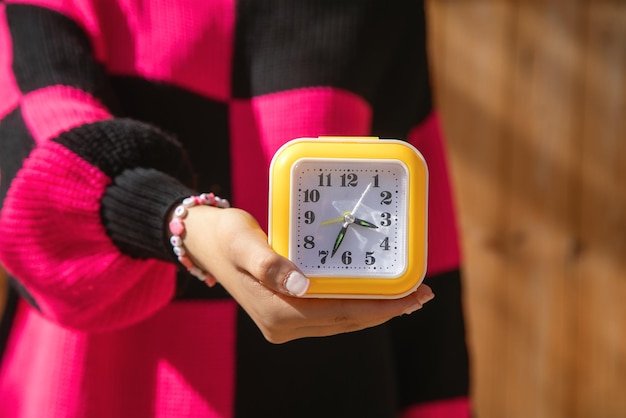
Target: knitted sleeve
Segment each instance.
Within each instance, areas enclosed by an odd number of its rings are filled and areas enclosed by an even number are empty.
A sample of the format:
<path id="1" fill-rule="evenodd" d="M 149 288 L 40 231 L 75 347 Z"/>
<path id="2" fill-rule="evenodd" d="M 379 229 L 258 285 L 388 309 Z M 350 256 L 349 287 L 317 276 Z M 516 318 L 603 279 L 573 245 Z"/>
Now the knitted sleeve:
<path id="1" fill-rule="evenodd" d="M 118 107 L 104 69 L 95 56 L 91 41 L 68 2 L 50 0 L 50 8 L 12 2 L 0 2 L 0 205 L 0 259 L 27 294 L 32 304 L 47 317 L 64 325 L 87 330 L 106 330 L 133 323 L 146 317 L 168 302 L 174 293 L 176 268 L 167 245 L 164 224 L 165 214 L 178 199 L 191 193 L 191 168 L 184 150 L 174 139 L 152 126 L 137 121 L 115 117 Z"/>

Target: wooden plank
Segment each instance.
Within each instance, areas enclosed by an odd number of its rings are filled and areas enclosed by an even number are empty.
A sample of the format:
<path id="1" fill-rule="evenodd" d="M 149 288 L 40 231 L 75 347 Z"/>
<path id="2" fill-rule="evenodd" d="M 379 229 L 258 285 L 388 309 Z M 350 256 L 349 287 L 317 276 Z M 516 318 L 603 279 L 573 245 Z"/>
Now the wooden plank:
<path id="1" fill-rule="evenodd" d="M 431 44 L 436 84 L 436 99 L 441 108 L 450 149 L 466 259 L 466 292 L 473 365 L 474 401 L 478 415 L 486 417 L 513 416 L 563 417 L 626 416 L 621 390 L 626 386 L 624 323 L 626 316 L 621 300 L 625 294 L 625 190 L 618 180 L 624 179 L 624 99 L 626 4 L 617 2 L 496 2 L 431 1 L 428 5 L 431 22 Z"/>
<path id="2" fill-rule="evenodd" d="M 581 187 L 579 195 L 579 232 L 581 240 L 578 337 L 577 388 L 572 401 L 580 417 L 626 417 L 626 400 L 623 393 L 626 383 L 626 256 L 626 161 L 626 3 L 614 1 L 589 2 L 587 21 L 586 58 L 584 68 L 582 115 L 580 130 L 582 141 L 582 157 L 579 172 Z"/>
<path id="3" fill-rule="evenodd" d="M 580 148 L 575 130 L 580 97 L 579 84 L 583 54 L 582 43 L 584 4 L 580 2 L 554 2 L 519 2 L 515 43 L 516 61 L 512 92 L 512 124 L 506 140 L 511 143 L 510 151 L 513 155 L 508 212 L 509 218 L 507 236 L 514 237 L 509 254 L 509 274 L 506 281 L 510 321 L 507 337 L 509 354 L 506 369 L 510 380 L 506 395 L 509 410 L 502 416 L 529 417 L 575 417 L 570 401 L 574 388 L 572 378 L 574 371 L 576 306 L 572 303 L 578 289 L 575 273 L 577 266 L 570 253 L 575 238 L 576 212 L 572 210 L 577 188 L 576 177 Z"/>
<path id="4" fill-rule="evenodd" d="M 508 175 L 511 155 L 508 142 L 502 140 L 506 129 L 505 123 L 510 96 L 509 88 L 512 71 L 513 53 L 511 46 L 516 5 L 508 2 L 455 2 L 430 1 L 429 6 L 431 48 L 434 61 L 437 103 L 441 107 L 445 132 L 448 138 L 452 170 L 460 218 L 465 266 L 466 307 L 472 364 L 473 403 L 479 416 L 506 416 L 498 412 L 507 410 L 507 401 L 502 392 L 508 390 L 503 372 L 507 359 L 506 341 L 504 337 L 510 324 L 507 315 L 507 300 L 502 282 L 508 275 L 506 240 L 503 233 L 507 220 L 503 208 L 507 203 Z"/>

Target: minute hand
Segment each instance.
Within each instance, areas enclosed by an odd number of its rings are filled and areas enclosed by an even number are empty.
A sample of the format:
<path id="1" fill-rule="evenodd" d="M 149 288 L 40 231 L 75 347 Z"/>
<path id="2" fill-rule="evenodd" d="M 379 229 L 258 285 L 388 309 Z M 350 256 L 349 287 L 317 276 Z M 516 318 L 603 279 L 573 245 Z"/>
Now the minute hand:
<path id="1" fill-rule="evenodd" d="M 361 204 L 364 198 L 371 187 L 372 185 L 371 181 L 361 195 L 355 206 L 352 211 L 351 214 L 354 216 L 355 213 L 358 208 Z"/>

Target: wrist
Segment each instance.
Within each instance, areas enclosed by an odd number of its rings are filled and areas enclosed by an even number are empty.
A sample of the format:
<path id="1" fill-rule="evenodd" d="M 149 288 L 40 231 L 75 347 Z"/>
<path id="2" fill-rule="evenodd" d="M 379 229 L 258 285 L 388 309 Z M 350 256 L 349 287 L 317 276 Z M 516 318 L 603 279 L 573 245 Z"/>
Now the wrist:
<path id="1" fill-rule="evenodd" d="M 173 210 L 168 218 L 168 229 L 170 234 L 170 242 L 173 251 L 179 263 L 187 269 L 189 273 L 196 277 L 210 286 L 215 285 L 216 281 L 214 277 L 209 273 L 204 270 L 194 261 L 185 244 L 185 239 L 187 235 L 187 231 L 185 222 L 191 209 L 198 206 L 207 206 L 217 208 L 226 208 L 230 207 L 229 202 L 216 196 L 212 193 L 204 193 L 199 195 L 187 197 L 178 205 Z"/>

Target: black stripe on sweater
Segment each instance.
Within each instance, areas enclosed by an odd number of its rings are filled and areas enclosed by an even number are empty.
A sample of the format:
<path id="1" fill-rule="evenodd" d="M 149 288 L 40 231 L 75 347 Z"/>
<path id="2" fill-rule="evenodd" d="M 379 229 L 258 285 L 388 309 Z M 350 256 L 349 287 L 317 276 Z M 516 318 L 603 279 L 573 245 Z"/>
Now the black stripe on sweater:
<path id="1" fill-rule="evenodd" d="M 2 207 L 9 188 L 10 184 L 23 164 L 23 162 L 27 157 L 35 146 L 35 142 L 26 125 L 19 108 L 16 108 L 0 121 L 0 208 Z"/>
<path id="2" fill-rule="evenodd" d="M 235 414 L 235 418 L 254 417 L 290 418 L 343 418 L 347 417 L 372 418 L 397 418 L 397 402 L 392 348 L 388 329 L 385 325 L 358 332 L 337 335 L 331 337 L 302 339 L 279 345 L 275 345 L 266 341 L 256 326 L 241 309 L 238 316 L 237 330 Z"/>
<path id="3" fill-rule="evenodd" d="M 399 372 L 398 383 L 401 407 L 418 403 L 467 396 L 469 391 L 468 358 L 463 312 L 461 274 L 456 270 L 428 278 L 424 281 L 432 288 L 436 297 L 420 310 L 411 315 L 395 318 L 390 323 L 395 350 L 396 368 Z"/>
<path id="4" fill-rule="evenodd" d="M 424 8 L 420 2 L 407 2 L 409 6 L 402 25 L 397 27 L 398 35 L 393 41 L 398 51 L 390 57 L 383 76 L 383 86 L 377 92 L 372 101 L 373 114 L 372 133 L 377 136 L 385 138 L 396 138 L 405 139 L 410 129 L 420 124 L 432 111 L 432 94 L 430 82 L 426 40 L 426 29 Z"/>
<path id="5" fill-rule="evenodd" d="M 98 99 L 114 113 L 117 109 L 117 102 L 112 94 L 112 90 L 106 79 L 104 68 L 95 62 L 91 44 L 86 34 L 80 26 L 68 17 L 52 10 L 30 5 L 6 4 L 6 14 L 10 33 L 13 43 L 13 70 L 19 87 L 24 94 L 38 89 L 56 85 L 62 85 L 74 87 L 89 93 Z"/>
<path id="6" fill-rule="evenodd" d="M 245 312 L 239 311 L 237 326 L 237 384 L 235 417 L 262 416 L 281 417 L 397 417 L 404 408 L 421 403 L 468 395 L 468 360 L 462 311 L 460 276 L 459 270 L 429 277 L 425 282 L 435 290 L 436 298 L 414 314 L 396 318 L 385 324 L 362 331 L 323 338 L 307 338 L 280 345 L 269 344 Z M 307 388 L 315 388 L 315 396 L 311 397 L 310 391 L 298 391 L 299 384 Z"/>
<path id="7" fill-rule="evenodd" d="M 176 138 L 186 150 L 197 175 L 193 182 L 200 191 L 211 191 L 227 199 L 231 199 L 229 129 L 228 104 L 209 99 L 172 85 L 151 81 L 136 77 L 111 76 L 111 80 L 116 94 L 122 104 L 121 115 L 142 121 L 158 127 L 165 132 L 174 132 Z"/>
<path id="8" fill-rule="evenodd" d="M 376 100 L 389 103 L 383 96 L 397 93 L 397 86 L 389 93 L 384 92 L 393 81 L 389 77 L 402 73 L 413 74 L 419 79 L 423 78 L 424 69 L 418 66 L 424 61 L 423 35 L 420 29 L 424 24 L 423 4 L 419 1 L 410 2 L 402 0 L 382 1 L 351 0 L 347 1 L 323 0 L 307 0 L 295 2 L 291 0 L 242 0 L 237 3 L 237 19 L 233 73 L 233 93 L 235 97 L 244 98 L 296 88 L 326 86 L 341 88 L 358 94 L 371 103 Z M 398 65 L 410 66 L 401 70 L 393 69 Z M 418 55 L 417 59 L 403 57 L 406 55 Z M 411 83 L 404 88 L 416 90 Z"/>

